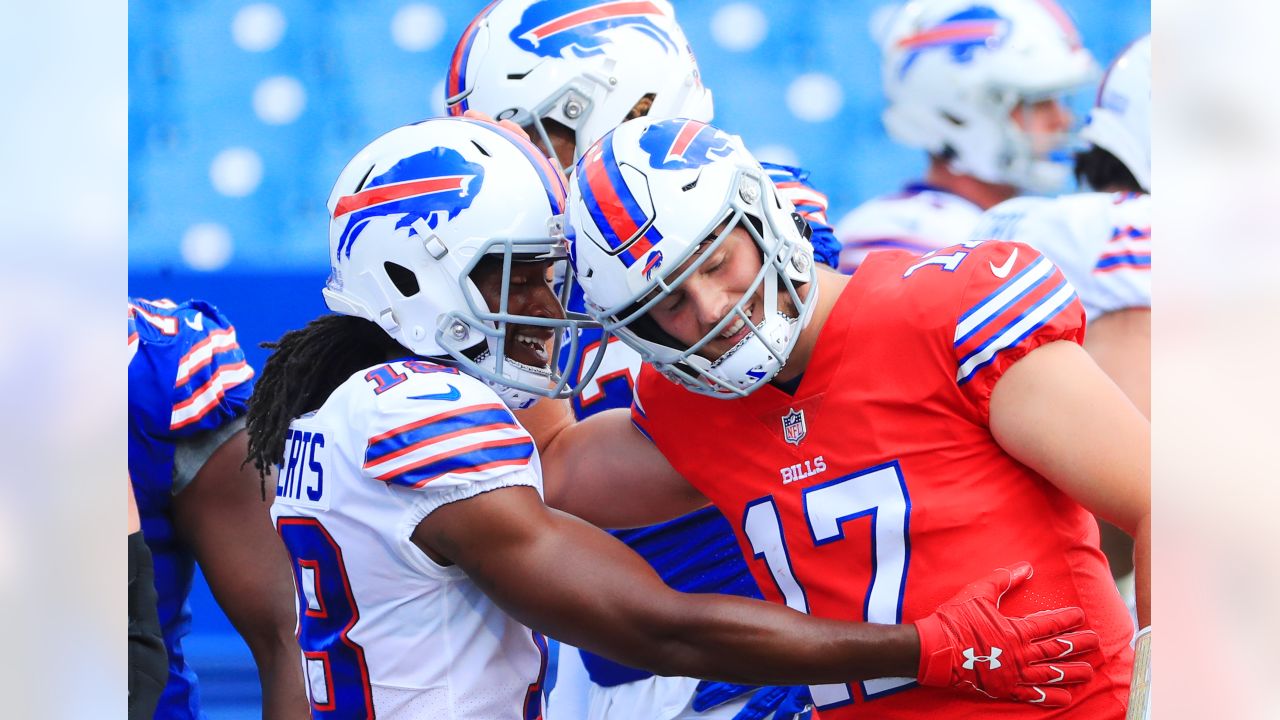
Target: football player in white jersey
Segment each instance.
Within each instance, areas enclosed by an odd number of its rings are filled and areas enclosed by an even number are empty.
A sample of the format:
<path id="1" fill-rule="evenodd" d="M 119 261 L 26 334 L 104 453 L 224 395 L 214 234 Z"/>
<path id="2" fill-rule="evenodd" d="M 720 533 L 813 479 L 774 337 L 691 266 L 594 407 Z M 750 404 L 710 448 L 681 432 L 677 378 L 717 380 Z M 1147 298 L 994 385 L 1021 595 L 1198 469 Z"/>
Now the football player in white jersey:
<path id="1" fill-rule="evenodd" d="M 856 208 L 837 223 L 836 234 L 842 244 L 840 270 L 851 273 L 869 252 L 879 249 L 904 249 L 922 254 L 966 240 L 982 211 L 1022 192 L 1049 192 L 1059 189 L 1071 174 L 1066 148 L 1073 119 L 1062 101 L 1063 94 L 1083 87 L 1096 76 L 1096 63 L 1081 43 L 1075 26 L 1054 0 L 910 0 L 897 9 L 878 37 L 882 50 L 882 80 L 887 103 L 882 122 L 896 142 L 926 151 L 929 161 L 923 179 L 898 192 L 877 197 Z"/>
<path id="2" fill-rule="evenodd" d="M 669 2 L 618 3 L 599 0 L 498 0 L 482 10 L 459 36 L 446 82 L 446 103 L 452 115 L 479 113 L 516 122 L 567 171 L 582 153 L 613 127 L 633 117 L 710 121 L 714 113 L 711 89 L 704 87 L 696 58 Z M 703 684 L 696 679 L 658 676 L 562 646 L 547 710 L 548 720 L 721 720 L 775 713 L 784 720 L 783 707 L 804 707 L 808 690 Z M 614 534 L 647 559 L 668 585 L 687 592 L 719 592 L 760 596 L 744 562 L 739 560 L 731 528 L 716 510 L 706 509 L 662 525 L 618 531 Z M 581 347 L 592 357 L 603 353 L 600 370 L 571 404 L 577 419 L 610 409 L 630 406 L 632 389 L 641 366 L 639 355 L 615 338 L 600 339 L 598 330 L 587 330 Z M 809 226 L 809 239 L 819 262 L 835 267 L 840 246 L 826 218 L 827 197 L 807 182 L 808 173 L 792 166 L 763 163 L 779 192 Z M 568 367 L 590 365 L 590 358 L 561 358 Z M 579 292 L 568 299 L 566 308 L 583 310 Z M 699 139 L 690 134 L 686 141 L 690 153 L 698 150 Z"/>
<path id="3" fill-rule="evenodd" d="M 1010 240 L 1027 243 L 1052 259 L 1076 288 L 1089 320 L 1085 347 L 1148 419 L 1150 415 L 1151 205 L 1150 188 L 1150 102 L 1151 44 L 1149 35 L 1135 41 L 1117 57 L 1104 76 L 1081 136 L 1091 145 L 1076 157 L 1077 178 L 1095 191 L 1052 198 L 1015 198 L 987 210 L 971 238 Z M 1124 595 L 1133 602 L 1132 541 L 1113 527 L 1102 522 L 1103 546 Z"/>
<path id="4" fill-rule="evenodd" d="M 971 586 L 916 625 L 853 624 L 813 618 L 783 607 L 737 597 L 673 592 L 635 553 L 588 523 L 545 507 L 536 443 L 510 413 L 542 395 L 565 395 L 568 383 L 551 366 L 547 343 L 554 337 L 576 337 L 548 283 L 552 262 L 564 257 L 555 222 L 564 211 L 565 189 L 560 173 L 526 139 L 497 125 L 443 117 L 393 130 L 361 150 L 342 172 L 329 199 L 331 275 L 322 294 L 334 312 L 282 337 L 262 373 L 249 409 L 250 458 L 261 471 L 280 466 L 272 515 L 290 555 L 297 595 L 298 626 L 314 718 L 532 719 L 539 716 L 546 657 L 542 631 L 654 672 L 754 683 L 835 682 L 858 678 L 923 674 L 946 686 L 976 679 L 960 669 L 976 638 L 998 635 L 1006 650 L 997 683 L 1021 698 L 1051 678 L 1054 668 L 1035 664 L 1057 647 L 1056 637 L 1084 621 L 1077 608 L 1012 619 L 997 611 L 999 598 L 1015 581 L 1009 569 Z M 1069 663 L 1073 682 L 1091 674 L 1086 663 Z"/>

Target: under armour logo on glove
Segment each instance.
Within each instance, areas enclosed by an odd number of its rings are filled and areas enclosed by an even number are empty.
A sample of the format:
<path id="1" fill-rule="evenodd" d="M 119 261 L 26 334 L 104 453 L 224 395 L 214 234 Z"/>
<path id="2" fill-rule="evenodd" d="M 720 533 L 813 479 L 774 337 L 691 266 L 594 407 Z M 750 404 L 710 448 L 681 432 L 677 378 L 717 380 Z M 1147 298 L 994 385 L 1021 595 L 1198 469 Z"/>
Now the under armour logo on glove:
<path id="1" fill-rule="evenodd" d="M 994 670 L 1000 668 L 1001 664 L 998 658 L 1003 651 L 997 647 L 993 647 L 989 655 L 979 656 L 975 654 L 975 649 L 971 647 L 965 649 L 962 653 L 966 659 L 962 666 L 965 670 L 973 670 L 975 662 L 985 662 L 989 663 L 989 668 Z"/>
<path id="2" fill-rule="evenodd" d="M 1032 567 L 1025 562 L 998 570 L 980 581 L 972 583 L 930 615 L 916 623 L 922 645 L 918 681 L 922 686 L 971 688 L 989 697 L 1060 707 L 1070 704 L 1071 694 L 1065 686 L 1087 682 L 1093 677 L 1093 666 L 1078 657 L 1098 648 L 1098 637 L 1092 630 L 1080 629 L 1084 623 L 1084 611 L 1074 607 L 1043 611 L 1022 618 L 1005 616 L 998 609 L 1003 594 L 1019 586 L 1032 576 Z M 978 655 L 978 648 L 991 648 L 987 655 Z"/>

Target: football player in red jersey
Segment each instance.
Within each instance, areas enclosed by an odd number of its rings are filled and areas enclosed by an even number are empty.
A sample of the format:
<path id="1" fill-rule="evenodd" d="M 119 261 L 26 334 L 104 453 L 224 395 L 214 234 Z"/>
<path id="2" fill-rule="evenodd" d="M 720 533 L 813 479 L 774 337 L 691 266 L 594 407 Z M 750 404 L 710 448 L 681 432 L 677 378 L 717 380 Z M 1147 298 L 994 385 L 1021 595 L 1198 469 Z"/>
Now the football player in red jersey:
<path id="1" fill-rule="evenodd" d="M 1067 695 L 1052 688 L 1014 699 L 1069 706 L 1050 712 L 1013 703 L 992 703 L 980 694 L 1009 698 L 999 687 L 1004 648 L 978 638 L 955 669 L 977 674 L 943 680 L 923 664 L 916 679 L 887 679 L 811 688 L 822 718 L 846 718 L 876 710 L 892 717 L 923 718 L 944 709 L 949 718 L 1124 716 L 1132 659 L 1132 626 L 1099 548 L 1094 512 L 1136 536 L 1140 619 L 1148 624 L 1150 424 L 1080 347 L 1085 317 L 1072 288 L 1051 263 L 1026 244 L 970 242 L 918 257 L 899 251 L 873 256 L 851 278 L 816 269 L 793 213 L 738 138 L 688 119 L 658 122 L 642 118 L 624 124 L 598 142 L 575 167 L 566 233 L 573 267 L 594 316 L 646 359 L 633 407 L 562 425 L 543 455 L 549 503 L 602 525 L 616 527 L 657 521 L 711 503 L 727 515 L 766 598 L 815 615 L 883 623 L 913 622 L 975 575 L 1026 557 L 1036 568 L 1035 588 L 1005 597 L 1006 606 L 1032 612 L 1042 603 L 1080 605 L 1101 639 L 1097 674 Z M 937 688 L 947 684 L 974 686 L 965 696 Z"/>

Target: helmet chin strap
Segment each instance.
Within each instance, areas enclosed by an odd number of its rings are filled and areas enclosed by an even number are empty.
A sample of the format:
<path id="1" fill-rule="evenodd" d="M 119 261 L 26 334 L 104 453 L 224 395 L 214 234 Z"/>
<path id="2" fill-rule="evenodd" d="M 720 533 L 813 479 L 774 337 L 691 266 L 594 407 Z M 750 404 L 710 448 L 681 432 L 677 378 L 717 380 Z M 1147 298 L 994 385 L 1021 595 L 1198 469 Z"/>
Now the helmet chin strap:
<path id="1" fill-rule="evenodd" d="M 508 385 L 503 381 L 508 381 L 534 387 L 543 387 L 550 389 L 553 385 L 549 368 L 537 368 L 519 362 L 504 354 L 500 373 L 497 368 L 497 356 L 491 349 L 486 349 L 472 360 L 475 364 L 489 371 L 490 377 L 480 376 L 481 380 L 494 390 L 508 407 L 514 410 L 526 409 L 531 406 L 542 396 L 532 392 Z M 495 340 L 490 339 L 490 348 Z"/>
<path id="2" fill-rule="evenodd" d="M 731 387 L 741 390 L 773 379 L 781 369 L 784 363 L 780 358 L 780 353 L 785 350 L 788 339 L 796 329 L 799 319 L 775 312 L 708 368 L 709 374 Z"/>
<path id="3" fill-rule="evenodd" d="M 762 322 L 710 366 L 706 372 L 727 387 L 743 391 L 770 381 L 780 372 L 785 363 L 783 353 L 787 351 L 791 338 L 808 324 L 817 291 L 816 278 L 809 283 L 811 296 L 805 304 L 806 310 L 801 317 L 792 317 L 778 309 L 777 292 L 778 276 L 776 272 L 765 279 L 765 305 Z"/>

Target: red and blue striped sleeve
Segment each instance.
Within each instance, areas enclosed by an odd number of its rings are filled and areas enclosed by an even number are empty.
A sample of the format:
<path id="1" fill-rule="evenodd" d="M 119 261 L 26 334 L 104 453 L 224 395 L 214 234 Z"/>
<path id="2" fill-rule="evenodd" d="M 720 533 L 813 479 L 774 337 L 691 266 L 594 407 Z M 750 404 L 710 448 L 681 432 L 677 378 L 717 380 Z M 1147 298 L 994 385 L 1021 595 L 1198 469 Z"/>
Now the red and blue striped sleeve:
<path id="1" fill-rule="evenodd" d="M 371 435 L 366 442 L 362 470 L 371 479 L 400 486 L 420 489 L 447 477 L 456 480 L 479 481 L 527 467 L 533 462 L 534 446 L 532 439 L 502 402 L 454 406 L 434 403 L 424 417 L 412 419 Z M 382 417 L 406 419 L 406 413 L 397 412 Z"/>
<path id="2" fill-rule="evenodd" d="M 815 259 L 832 268 L 838 267 L 841 247 L 827 216 L 829 203 L 827 195 L 816 188 L 809 180 L 809 172 L 796 167 L 766 162 L 761 164 L 774 183 L 779 195 L 791 202 L 797 212 L 809 225 L 812 231 L 810 241 L 814 248 Z"/>
<path id="3" fill-rule="evenodd" d="M 1083 343 L 1085 320 L 1084 311 L 1073 287 L 1054 264 L 1031 247 L 1020 243 L 986 242 L 974 249 L 967 261 L 971 274 L 961 302 L 953 339 L 957 385 L 986 419 L 991 391 L 1005 370 L 1032 350 L 1046 343 L 1061 340 Z"/>
<path id="4" fill-rule="evenodd" d="M 1152 243 L 1149 196 L 1125 193 L 1113 197 L 1116 218 L 1107 241 L 1092 266 L 1092 283 L 1094 290 L 1089 309 L 1094 316 L 1125 309 L 1151 307 Z"/>
<path id="5" fill-rule="evenodd" d="M 247 363 L 232 324 L 217 308 L 202 301 L 192 300 L 179 304 L 166 300 L 131 299 L 129 304 L 131 323 L 130 345 L 136 347 L 136 355 L 130 366 L 131 384 L 135 381 L 135 371 L 149 378 L 146 384 L 151 395 L 145 402 L 151 411 L 154 434 L 176 439 L 215 429 L 243 415 L 253 387 L 254 371 Z"/>
<path id="6" fill-rule="evenodd" d="M 175 315 L 181 322 L 180 333 L 185 340 L 179 346 L 183 350 L 177 358 L 173 388 L 169 430 L 179 436 L 210 430 L 244 414 L 253 385 L 254 371 L 248 364 L 237 339 L 233 325 L 213 306 L 194 301 L 178 308 Z"/>

